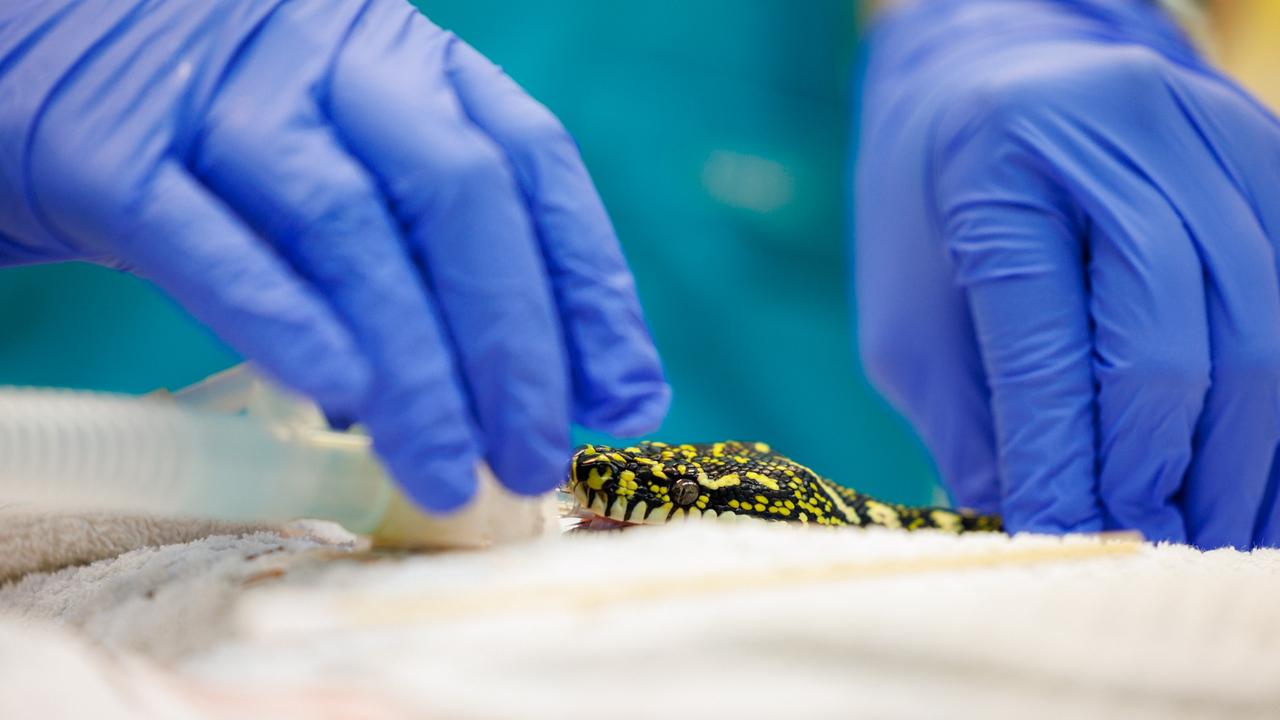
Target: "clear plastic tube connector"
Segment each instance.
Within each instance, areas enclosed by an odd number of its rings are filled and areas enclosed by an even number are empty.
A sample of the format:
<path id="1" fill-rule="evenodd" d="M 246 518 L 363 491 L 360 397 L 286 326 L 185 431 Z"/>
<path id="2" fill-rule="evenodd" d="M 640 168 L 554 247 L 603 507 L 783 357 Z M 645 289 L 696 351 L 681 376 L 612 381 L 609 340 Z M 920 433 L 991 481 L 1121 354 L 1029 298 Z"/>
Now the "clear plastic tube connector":
<path id="1" fill-rule="evenodd" d="M 271 521 L 307 517 L 331 519 L 356 532 L 372 532 L 383 517 L 395 491 L 371 452 L 366 437 L 300 425 L 291 427 L 245 413 L 234 414 L 196 407 L 159 397 L 149 398 L 61 390 L 10 388 L 0 390 L 0 503 L 30 505 L 49 510 L 103 510 L 226 519 Z"/>
<path id="2" fill-rule="evenodd" d="M 398 490 L 372 452 L 369 437 L 358 430 L 334 431 L 313 404 L 272 387 L 243 364 L 172 394 L 160 392 L 144 398 L 103 393 L 31 388 L 0 388 L 0 506 L 22 506 L 57 512 L 105 511 L 271 523 L 306 517 L 336 521 L 352 532 L 370 535 L 374 544 L 419 548 L 481 547 L 543 536 L 558 529 L 552 497 L 522 497 L 502 488 L 483 461 L 476 467 L 478 491 L 466 507 L 446 515 L 427 514 Z"/>

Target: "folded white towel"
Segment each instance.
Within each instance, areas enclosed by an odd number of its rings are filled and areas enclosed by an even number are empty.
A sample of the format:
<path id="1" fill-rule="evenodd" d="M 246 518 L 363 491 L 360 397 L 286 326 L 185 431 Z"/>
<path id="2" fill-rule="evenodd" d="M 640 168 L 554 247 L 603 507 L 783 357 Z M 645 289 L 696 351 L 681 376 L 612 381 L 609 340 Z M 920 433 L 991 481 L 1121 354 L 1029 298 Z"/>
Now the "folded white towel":
<path id="1" fill-rule="evenodd" d="M 12 506 L 0 508 L 0 583 L 33 572 L 54 570 L 71 565 L 79 565 L 116 556 L 139 547 L 188 542 L 215 534 L 238 534 L 275 529 L 269 525 L 225 522 L 197 519 L 162 518 L 104 513 L 50 513 Z"/>
<path id="2" fill-rule="evenodd" d="M 690 525 L 553 539 L 472 552 L 396 556 L 342 551 L 315 541 L 264 533 L 135 550 L 115 559 L 26 578 L 0 589 L 0 608 L 26 619 L 55 619 L 106 651 L 160 663 L 174 673 L 168 681 L 220 697 L 229 692 L 260 699 L 327 687 L 376 716 L 573 718 L 718 717 L 1277 717 L 1280 691 L 1280 551 L 1199 553 L 1187 547 L 1105 544 L 1095 539 L 803 529 L 773 525 Z M 319 717 L 293 707 L 277 716 Z M 56 668 L 49 668 L 47 682 L 63 681 Z"/>

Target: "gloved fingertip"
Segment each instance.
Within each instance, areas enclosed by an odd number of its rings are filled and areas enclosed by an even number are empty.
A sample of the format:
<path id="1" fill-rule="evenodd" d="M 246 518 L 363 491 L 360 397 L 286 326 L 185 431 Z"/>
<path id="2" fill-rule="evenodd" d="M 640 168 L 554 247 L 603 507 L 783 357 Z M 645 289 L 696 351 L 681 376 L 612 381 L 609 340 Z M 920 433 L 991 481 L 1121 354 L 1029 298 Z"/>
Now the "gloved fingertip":
<path id="1" fill-rule="evenodd" d="M 1222 541 L 1216 540 L 1197 540 L 1187 543 L 1191 546 L 1202 552 L 1209 552 L 1217 550 L 1235 550 L 1241 552 L 1250 552 L 1254 546 L 1248 543 Z"/>
<path id="2" fill-rule="evenodd" d="M 490 458 L 493 471 L 502 485 L 512 492 L 521 495 L 534 496 L 546 493 L 564 484 L 567 480 L 569 459 L 571 454 L 567 427 L 557 437 L 544 439 L 533 447 L 511 448 Z"/>
<path id="3" fill-rule="evenodd" d="M 575 415 L 576 422 L 586 428 L 620 437 L 636 437 L 655 431 L 665 419 L 670 408 L 672 397 L 671 387 L 664 380 L 631 385 L 622 392 L 614 394 L 609 400 L 579 407 Z"/>
<path id="4" fill-rule="evenodd" d="M 507 489 L 516 494 L 528 496 L 537 496 L 551 491 L 564 484 L 567 474 L 567 462 L 563 460 L 553 464 L 540 464 L 536 467 L 532 466 L 522 468 L 518 471 L 498 474 L 499 480 Z"/>
<path id="5" fill-rule="evenodd" d="M 1187 542 L 1194 547 L 1205 552 L 1222 549 L 1233 549 L 1243 552 L 1248 552 L 1254 547 L 1255 543 L 1252 538 L 1241 538 L 1238 532 L 1229 531 L 1203 531 L 1191 534 Z"/>
<path id="6" fill-rule="evenodd" d="M 323 384 L 318 390 L 308 393 L 320 410 L 331 429 L 339 431 L 346 431 L 358 421 L 360 409 L 366 398 L 371 380 L 367 369 L 363 369 L 348 377 L 340 377 L 336 382 Z"/>
<path id="7" fill-rule="evenodd" d="M 1104 527 L 1106 531 L 1139 531 L 1146 541 L 1154 543 L 1164 542 L 1184 545 L 1187 541 L 1186 525 L 1180 513 L 1172 505 L 1158 508 L 1148 508 L 1136 513 L 1132 511 L 1117 513 L 1114 508 L 1107 508 L 1105 512 Z"/>
<path id="8" fill-rule="evenodd" d="M 1280 535 L 1273 533 L 1257 533 L 1253 541 L 1253 547 L 1256 549 L 1280 549 Z"/>
<path id="9" fill-rule="evenodd" d="M 1185 528 L 1171 528 L 1158 525 L 1146 527 L 1116 528 L 1120 530 L 1130 530 L 1140 532 L 1145 541 L 1152 543 L 1186 544 L 1187 538 Z"/>
<path id="10" fill-rule="evenodd" d="M 367 395 L 372 381 L 372 375 L 367 365 L 358 359 L 352 358 L 341 366 L 319 374 L 312 383 L 317 389 L 312 393 L 326 416 L 332 423 L 335 418 L 339 422 L 333 426 L 344 429 L 351 425 Z"/>
<path id="11" fill-rule="evenodd" d="M 478 482 L 475 460 L 467 458 L 404 463 L 392 463 L 393 473 L 402 491 L 419 506 L 432 513 L 447 514 L 459 510 L 469 502 L 476 494 Z"/>
<path id="12" fill-rule="evenodd" d="M 1031 534 L 1054 535 L 1061 535 L 1083 533 L 1098 533 L 1104 531 L 1104 524 L 1100 516 L 1079 521 L 1071 521 L 1065 522 L 1056 518 L 1037 516 L 1026 517 L 1010 516 L 1006 510 L 1005 521 L 1006 531 L 1011 535 L 1024 533 Z"/>
<path id="13" fill-rule="evenodd" d="M 1098 533 L 1106 529 L 1104 514 L 1090 470 L 1082 461 L 1057 464 L 1038 464 L 1029 457 L 1023 457 L 1024 463 L 1003 465 L 1001 470 L 1002 486 L 1001 512 L 1006 527 L 1010 533 L 1022 532 L 1056 535 L 1079 533 Z M 1048 442 L 1062 437 L 1048 434 L 1042 438 L 1042 449 L 1066 446 L 1061 442 Z M 1041 451 L 1038 457 L 1053 457 L 1051 452 Z M 1008 482 L 1009 477 L 1020 478 L 1020 482 Z"/>
<path id="14" fill-rule="evenodd" d="M 331 430 L 344 431 L 350 429 L 355 422 L 352 415 L 347 412 L 345 408 L 322 408 L 322 411 Z"/>

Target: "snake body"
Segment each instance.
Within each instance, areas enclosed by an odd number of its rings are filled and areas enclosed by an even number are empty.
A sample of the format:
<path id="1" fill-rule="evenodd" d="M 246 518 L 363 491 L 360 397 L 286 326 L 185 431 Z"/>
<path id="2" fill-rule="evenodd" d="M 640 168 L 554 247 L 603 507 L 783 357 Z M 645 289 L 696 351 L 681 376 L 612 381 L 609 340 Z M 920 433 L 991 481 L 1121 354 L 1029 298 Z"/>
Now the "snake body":
<path id="1" fill-rule="evenodd" d="M 582 446 L 572 458 L 568 488 L 582 509 L 592 515 L 632 524 L 659 524 L 675 520 L 702 519 L 735 522 L 748 519 L 794 522 L 826 526 L 879 526 L 908 529 L 933 528 L 952 532 L 1001 531 L 1002 525 L 999 516 L 975 514 L 934 507 L 911 507 L 883 502 L 838 484 L 776 452 L 764 443 L 726 442 L 674 445 L 657 442 L 645 442 L 619 449 L 596 445 Z"/>

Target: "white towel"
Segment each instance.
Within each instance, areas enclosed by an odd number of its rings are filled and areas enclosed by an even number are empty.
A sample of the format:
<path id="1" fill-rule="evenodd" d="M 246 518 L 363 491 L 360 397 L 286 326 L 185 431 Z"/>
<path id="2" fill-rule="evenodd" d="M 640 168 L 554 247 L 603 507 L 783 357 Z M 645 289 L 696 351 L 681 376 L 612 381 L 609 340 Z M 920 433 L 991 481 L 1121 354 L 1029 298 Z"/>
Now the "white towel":
<path id="1" fill-rule="evenodd" d="M 161 518 L 104 513 L 51 513 L 10 506 L 0 508 L 0 583 L 33 572 L 54 570 L 71 565 L 78 565 L 116 556 L 139 547 L 186 542 L 216 534 L 237 534 L 274 529 L 270 525 L 225 522 L 197 519 Z"/>
<path id="2" fill-rule="evenodd" d="M 812 531 L 766 524 L 692 525 L 552 539 L 484 551 L 405 556 L 369 554 L 271 534 L 209 538 L 181 545 L 142 548 L 110 561 L 33 576 L 0 589 L 0 605 L 11 617 L 58 622 L 112 657 L 132 658 L 186 691 L 175 696 L 193 713 L 212 712 L 204 700 L 231 696 L 250 703 L 273 697 L 291 704 L 277 716 L 322 717 L 293 703 L 323 689 L 377 717 L 781 717 L 1278 717 L 1280 701 L 1280 551 L 1200 553 L 1186 547 L 1102 545 L 1098 540 L 841 530 Z M 49 667 L 48 682 L 66 682 L 57 667 Z M 126 664 L 114 663 L 102 671 L 120 673 Z"/>

